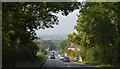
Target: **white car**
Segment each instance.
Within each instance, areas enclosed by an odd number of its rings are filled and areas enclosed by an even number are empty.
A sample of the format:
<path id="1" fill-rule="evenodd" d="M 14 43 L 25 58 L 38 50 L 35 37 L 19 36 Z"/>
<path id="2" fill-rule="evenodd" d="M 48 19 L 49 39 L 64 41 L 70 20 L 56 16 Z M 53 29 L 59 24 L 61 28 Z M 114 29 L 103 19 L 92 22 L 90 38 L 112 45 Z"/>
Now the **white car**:
<path id="1" fill-rule="evenodd" d="M 60 55 L 59 59 L 62 60 L 64 59 L 64 56 L 62 55 Z"/>
<path id="2" fill-rule="evenodd" d="M 58 54 L 58 58 L 59 57 L 62 55 Z"/>

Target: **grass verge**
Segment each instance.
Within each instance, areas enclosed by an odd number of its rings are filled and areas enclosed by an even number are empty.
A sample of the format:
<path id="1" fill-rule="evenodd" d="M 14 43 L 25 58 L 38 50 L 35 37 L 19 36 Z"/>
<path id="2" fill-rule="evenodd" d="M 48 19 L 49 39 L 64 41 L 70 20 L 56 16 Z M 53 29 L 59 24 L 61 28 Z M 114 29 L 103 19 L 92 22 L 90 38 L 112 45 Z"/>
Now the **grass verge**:
<path id="1" fill-rule="evenodd" d="M 85 61 L 82 61 L 82 62 L 77 62 L 81 64 L 89 64 L 89 65 L 95 65 L 95 66 L 99 66 L 99 67 L 116 67 L 115 65 L 111 65 L 111 64 L 97 64 L 97 63 L 89 63 Z M 117 67 L 118 67 L 118 66 Z"/>

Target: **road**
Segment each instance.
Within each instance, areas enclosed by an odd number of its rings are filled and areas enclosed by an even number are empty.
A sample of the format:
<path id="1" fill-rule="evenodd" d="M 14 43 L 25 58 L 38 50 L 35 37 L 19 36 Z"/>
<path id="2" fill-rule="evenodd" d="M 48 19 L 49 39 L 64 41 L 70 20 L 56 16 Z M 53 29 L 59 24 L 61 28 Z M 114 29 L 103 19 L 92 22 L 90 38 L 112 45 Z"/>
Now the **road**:
<path id="1" fill-rule="evenodd" d="M 98 67 L 96 66 L 91 65 L 81 64 L 71 61 L 72 62 L 62 62 L 62 60 L 58 60 L 60 59 L 56 56 L 56 59 L 50 59 L 50 55 L 48 55 L 48 58 L 46 62 L 43 67 L 43 69 L 46 69 L 52 67 Z"/>

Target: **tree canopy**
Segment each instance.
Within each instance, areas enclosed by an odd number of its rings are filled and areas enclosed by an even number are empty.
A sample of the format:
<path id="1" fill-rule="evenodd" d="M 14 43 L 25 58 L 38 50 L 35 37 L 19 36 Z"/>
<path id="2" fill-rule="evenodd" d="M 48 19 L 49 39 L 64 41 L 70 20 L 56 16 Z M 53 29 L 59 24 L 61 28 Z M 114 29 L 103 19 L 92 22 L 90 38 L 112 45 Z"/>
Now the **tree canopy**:
<path id="1" fill-rule="evenodd" d="M 120 9 L 120 2 L 111 3 L 97 2 L 84 2 L 82 5 L 80 12 L 80 15 L 78 16 L 77 25 L 76 24 L 75 28 L 78 32 L 75 37 L 77 38 L 71 39 L 77 44 L 82 47 L 84 46 L 87 50 L 84 52 L 86 52 L 86 56 L 85 60 L 89 61 L 93 63 L 95 62 L 108 63 L 115 63 L 115 61 L 118 65 L 120 62 L 118 58 L 120 57 L 119 51 L 120 53 L 119 43 L 120 45 L 120 13 L 119 15 Z M 71 38 L 70 35 L 69 38 Z M 74 36 L 74 33 L 73 34 Z M 92 58 L 94 59 L 91 59 Z"/>
<path id="2" fill-rule="evenodd" d="M 35 56 L 36 55 L 36 51 L 38 51 L 38 47 L 37 46 L 32 40 L 33 40 L 37 37 L 36 36 L 35 30 L 49 28 L 53 28 L 54 25 L 58 25 L 58 21 L 59 23 L 57 16 L 52 14 L 53 13 L 57 13 L 62 12 L 62 15 L 67 16 L 69 13 L 74 11 L 74 10 L 79 8 L 80 4 L 81 3 L 73 2 L 53 2 L 55 3 L 51 2 L 3 2 L 2 5 L 2 38 L 2 44 L 3 58 L 3 62 L 4 62 L 8 63 L 10 59 L 11 61 L 9 62 L 15 62 L 14 59 L 19 57 L 19 56 L 23 55 L 24 56 L 20 58 L 28 57 L 25 59 L 30 58 L 31 55 Z M 26 52 L 26 54 L 30 54 L 27 56 L 22 54 L 22 52 Z M 19 53 L 18 57 L 14 56 L 12 56 L 16 54 L 17 53 Z M 9 59 L 8 61 L 6 57 L 10 58 Z M 32 45 L 34 46 L 31 46 Z M 4 63 L 3 64 L 4 66 Z"/>

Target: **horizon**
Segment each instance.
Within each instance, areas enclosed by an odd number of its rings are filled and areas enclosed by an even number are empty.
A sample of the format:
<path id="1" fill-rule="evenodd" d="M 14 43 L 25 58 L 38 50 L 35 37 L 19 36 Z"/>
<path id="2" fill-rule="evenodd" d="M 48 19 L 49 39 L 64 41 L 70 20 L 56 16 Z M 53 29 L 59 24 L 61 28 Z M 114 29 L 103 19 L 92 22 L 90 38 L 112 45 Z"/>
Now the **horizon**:
<path id="1" fill-rule="evenodd" d="M 42 35 L 64 35 L 64 34 L 68 35 L 74 33 L 72 32 L 76 32 L 77 34 L 77 32 L 74 28 L 74 27 L 77 23 L 77 18 L 78 20 L 77 15 L 79 15 L 79 9 L 76 10 L 71 13 L 70 12 L 68 16 L 64 16 L 60 14 L 62 13 L 55 13 L 57 14 L 53 13 L 53 14 L 57 16 L 59 21 L 59 24 L 58 25 L 54 25 L 53 24 L 54 28 L 49 28 L 36 30 L 37 36 Z"/>
<path id="2" fill-rule="evenodd" d="M 63 34 L 54 34 L 50 35 L 52 34 L 48 34 L 46 35 L 39 35 L 38 38 L 41 38 L 43 40 L 64 40 L 68 38 L 68 35 L 66 34 L 61 35 Z"/>

